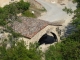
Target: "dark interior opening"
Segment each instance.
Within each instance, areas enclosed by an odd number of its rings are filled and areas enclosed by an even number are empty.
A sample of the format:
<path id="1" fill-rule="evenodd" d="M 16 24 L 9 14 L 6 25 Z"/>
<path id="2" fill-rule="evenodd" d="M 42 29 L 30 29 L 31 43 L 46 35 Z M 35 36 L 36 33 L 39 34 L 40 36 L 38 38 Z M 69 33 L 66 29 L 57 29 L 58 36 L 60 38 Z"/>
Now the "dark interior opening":
<path id="1" fill-rule="evenodd" d="M 53 36 L 47 35 L 47 33 L 42 36 L 39 40 L 39 42 L 38 40 L 39 45 L 46 43 L 44 44 L 51 44 L 55 42 L 57 42 L 57 37 L 55 33 L 51 32 L 50 32 L 52 35 Z"/>

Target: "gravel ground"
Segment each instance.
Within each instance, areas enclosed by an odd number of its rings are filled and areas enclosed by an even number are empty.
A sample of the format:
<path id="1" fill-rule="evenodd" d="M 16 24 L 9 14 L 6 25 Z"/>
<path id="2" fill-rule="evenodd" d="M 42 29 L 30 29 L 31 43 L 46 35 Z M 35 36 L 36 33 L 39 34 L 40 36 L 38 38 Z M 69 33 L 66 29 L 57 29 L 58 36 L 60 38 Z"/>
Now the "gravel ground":
<path id="1" fill-rule="evenodd" d="M 65 12 L 62 10 L 65 6 L 69 8 L 72 8 L 74 11 L 76 8 L 76 4 L 74 4 L 71 2 L 69 2 L 65 5 L 60 5 L 56 3 L 51 3 L 47 2 L 44 0 L 35 0 L 37 1 L 43 5 L 47 11 L 46 14 L 43 15 L 37 18 L 47 21 L 52 22 L 62 20 L 67 20 L 73 17 L 71 16 L 70 16 Z"/>

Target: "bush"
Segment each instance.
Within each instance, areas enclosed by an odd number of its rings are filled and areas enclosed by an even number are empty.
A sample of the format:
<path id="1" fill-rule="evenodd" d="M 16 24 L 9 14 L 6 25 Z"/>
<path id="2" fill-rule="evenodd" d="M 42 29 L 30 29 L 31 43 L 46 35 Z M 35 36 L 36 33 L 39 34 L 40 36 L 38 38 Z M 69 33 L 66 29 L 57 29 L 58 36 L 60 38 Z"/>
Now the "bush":
<path id="1" fill-rule="evenodd" d="M 54 45 L 50 46 L 48 50 L 46 51 L 45 56 L 45 60 L 64 60 L 62 58 L 61 49 L 61 45 L 60 44 L 56 44 L 54 47 Z"/>
<path id="2" fill-rule="evenodd" d="M 26 2 L 25 2 L 22 0 L 21 1 L 17 3 L 17 8 L 22 12 L 28 10 L 30 6 L 30 3 Z"/>
<path id="3" fill-rule="evenodd" d="M 1 19 L 0 20 L 0 24 L 1 26 L 5 26 L 7 23 L 5 20 Z"/>
<path id="4" fill-rule="evenodd" d="M 68 15 L 69 13 L 72 14 L 73 12 L 71 8 L 68 9 L 66 6 L 63 10 L 63 11 L 67 12 Z"/>
<path id="5" fill-rule="evenodd" d="M 4 21 L 7 20 L 7 22 L 9 18 L 10 19 L 12 20 L 14 15 L 15 18 L 16 16 L 18 13 L 22 13 L 29 9 L 30 5 L 30 3 L 26 2 L 25 2 L 22 0 L 19 2 L 15 3 L 15 2 L 5 6 L 2 8 L 0 8 L 0 19 L 3 19 Z M 16 20 L 17 19 L 15 19 L 15 20 Z"/>
<path id="6" fill-rule="evenodd" d="M 0 60 L 41 60 L 41 53 L 38 53 L 39 51 L 33 47 L 29 47 L 34 49 L 27 49 L 25 44 L 24 41 L 20 41 L 22 42 L 16 42 L 16 46 L 6 49 L 4 46 L 0 46 Z"/>

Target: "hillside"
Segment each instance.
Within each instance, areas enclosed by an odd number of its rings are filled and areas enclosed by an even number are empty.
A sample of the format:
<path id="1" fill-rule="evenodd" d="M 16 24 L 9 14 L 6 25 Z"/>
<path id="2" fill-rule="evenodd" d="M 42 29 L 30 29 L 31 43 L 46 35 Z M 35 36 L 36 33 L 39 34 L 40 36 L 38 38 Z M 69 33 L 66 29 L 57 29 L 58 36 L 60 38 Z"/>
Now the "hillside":
<path id="1" fill-rule="evenodd" d="M 61 20 L 57 22 L 56 23 L 44 21 L 39 19 L 34 19 L 39 16 L 40 16 L 37 12 L 41 13 L 43 11 L 47 10 L 47 11 L 44 15 L 46 14 L 46 17 L 42 16 L 44 17 L 44 20 L 48 19 L 49 20 L 53 21 L 54 20 L 52 15 L 55 13 L 57 13 L 52 11 L 54 11 L 54 5 L 56 9 L 58 6 L 59 8 L 55 10 L 58 13 L 61 11 L 63 12 L 66 14 L 62 14 L 60 12 L 60 15 L 58 14 L 60 16 L 54 17 L 58 19 L 60 19 L 61 18 L 58 18 L 62 16 L 65 20 L 67 17 L 67 15 L 65 19 L 64 15 L 67 14 L 66 12 L 68 12 L 70 15 L 71 17 L 70 11 L 71 13 L 70 9 L 65 8 L 64 11 L 61 10 L 61 7 L 65 5 L 56 5 L 50 2 L 54 0 L 47 0 L 46 1 L 48 2 L 46 2 L 42 0 L 37 0 L 38 2 L 36 3 L 41 2 L 44 7 L 45 5 L 45 9 L 42 7 L 40 7 L 44 9 L 42 9 L 37 10 L 39 9 L 37 7 L 38 5 L 33 5 L 33 3 L 35 4 L 35 2 L 31 0 L 28 1 L 30 2 L 25 2 L 22 0 L 19 2 L 15 3 L 15 2 L 8 5 L 3 6 L 5 7 L 0 7 L 0 60 L 80 60 L 80 0 L 73 0 L 73 3 L 71 2 L 73 5 L 69 5 L 68 7 L 71 6 L 69 7 L 75 6 L 76 8 L 75 10 L 74 8 L 73 14 L 74 14 L 72 19 L 70 23 L 65 26 L 64 25 L 65 25 L 64 20 L 63 22 L 64 24 L 62 25 Z M 59 36 L 61 41 L 59 42 L 55 42 L 55 44 L 52 44 L 52 41 L 51 44 L 48 44 L 48 42 L 49 41 L 50 42 L 50 38 L 51 36 L 52 39 L 54 36 L 58 36 Z M 35 42 L 33 45 L 33 43 L 36 39 L 36 38 L 40 37 L 42 33 L 43 33 L 46 32 L 40 39 L 42 38 L 44 39 L 40 41 L 44 44 L 42 46 L 44 49 L 42 50 L 45 50 L 44 52 L 40 49 L 43 49 L 39 46 L 41 46 L 39 43 L 39 42 Z M 31 40 L 30 40 L 33 36 L 33 35 L 37 34 L 35 39 L 33 38 L 34 40 L 30 44 Z M 59 27 L 62 28 L 64 26 L 65 27 L 65 31 L 59 29 Z M 58 25 L 56 26 L 52 26 L 58 24 L 59 22 L 60 26 Z M 26 40 L 28 39 L 24 37 L 28 37 L 29 42 Z M 45 46 L 48 46 L 48 48 L 47 51 Z M 36 14 L 32 13 L 32 11 L 36 12 Z M 46 29 L 43 29 L 46 25 L 47 26 Z M 48 26 L 49 24 L 53 25 L 49 27 Z M 62 36 L 61 33 L 63 31 L 64 33 Z M 56 31 L 57 35 L 55 34 L 53 33 Z M 37 32 L 38 32 L 39 30 L 40 34 L 36 33 Z M 49 39 L 49 40 L 48 41 L 45 38 L 48 38 Z M 50 33 L 54 34 L 53 36 L 50 34 Z M 77 3 L 77 6 L 74 5 L 76 3 Z M 44 31 L 42 32 L 41 29 L 42 29 Z M 21 36 L 20 32 L 21 33 L 23 34 Z M 57 0 L 55 0 L 55 1 L 59 1 Z M 53 32 L 50 31 L 53 30 Z M 58 38 L 56 37 L 56 38 L 56 40 Z M 43 43 L 44 41 L 46 43 Z M 31 4 L 29 3 L 32 2 Z M 46 13 L 49 12 L 48 14 Z M 20 14 L 19 16 L 17 15 Z M 26 17 L 21 17 L 24 16 Z M 54 24 L 52 24 L 50 23 L 53 23 Z M 59 9 L 60 7 L 60 11 Z M 67 19 L 66 21 L 68 21 Z M 37 26 L 37 30 L 36 28 Z M 19 31 L 20 33 L 18 33 Z M 48 35 L 46 34 L 48 33 Z M 49 36 L 49 37 L 46 37 L 48 36 Z M 54 38 L 53 41 L 54 40 L 55 40 Z M 63 0 L 60 0 L 61 1 Z M 51 17 L 52 16 L 52 19 Z M 26 41 L 23 41 L 24 40 Z"/>

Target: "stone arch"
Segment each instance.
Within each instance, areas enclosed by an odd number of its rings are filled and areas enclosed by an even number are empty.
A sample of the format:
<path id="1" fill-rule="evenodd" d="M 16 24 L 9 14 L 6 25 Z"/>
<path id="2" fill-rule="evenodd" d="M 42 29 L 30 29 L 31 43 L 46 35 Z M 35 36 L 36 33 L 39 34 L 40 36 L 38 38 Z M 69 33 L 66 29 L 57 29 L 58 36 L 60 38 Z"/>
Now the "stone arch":
<path id="1" fill-rule="evenodd" d="M 57 38 L 56 34 L 52 32 L 49 32 L 49 34 L 45 33 L 46 34 L 42 35 L 38 42 L 39 44 L 40 45 L 45 43 L 46 44 L 51 44 L 55 42 L 57 42 L 58 39 Z M 49 35 L 50 34 L 52 35 Z"/>

